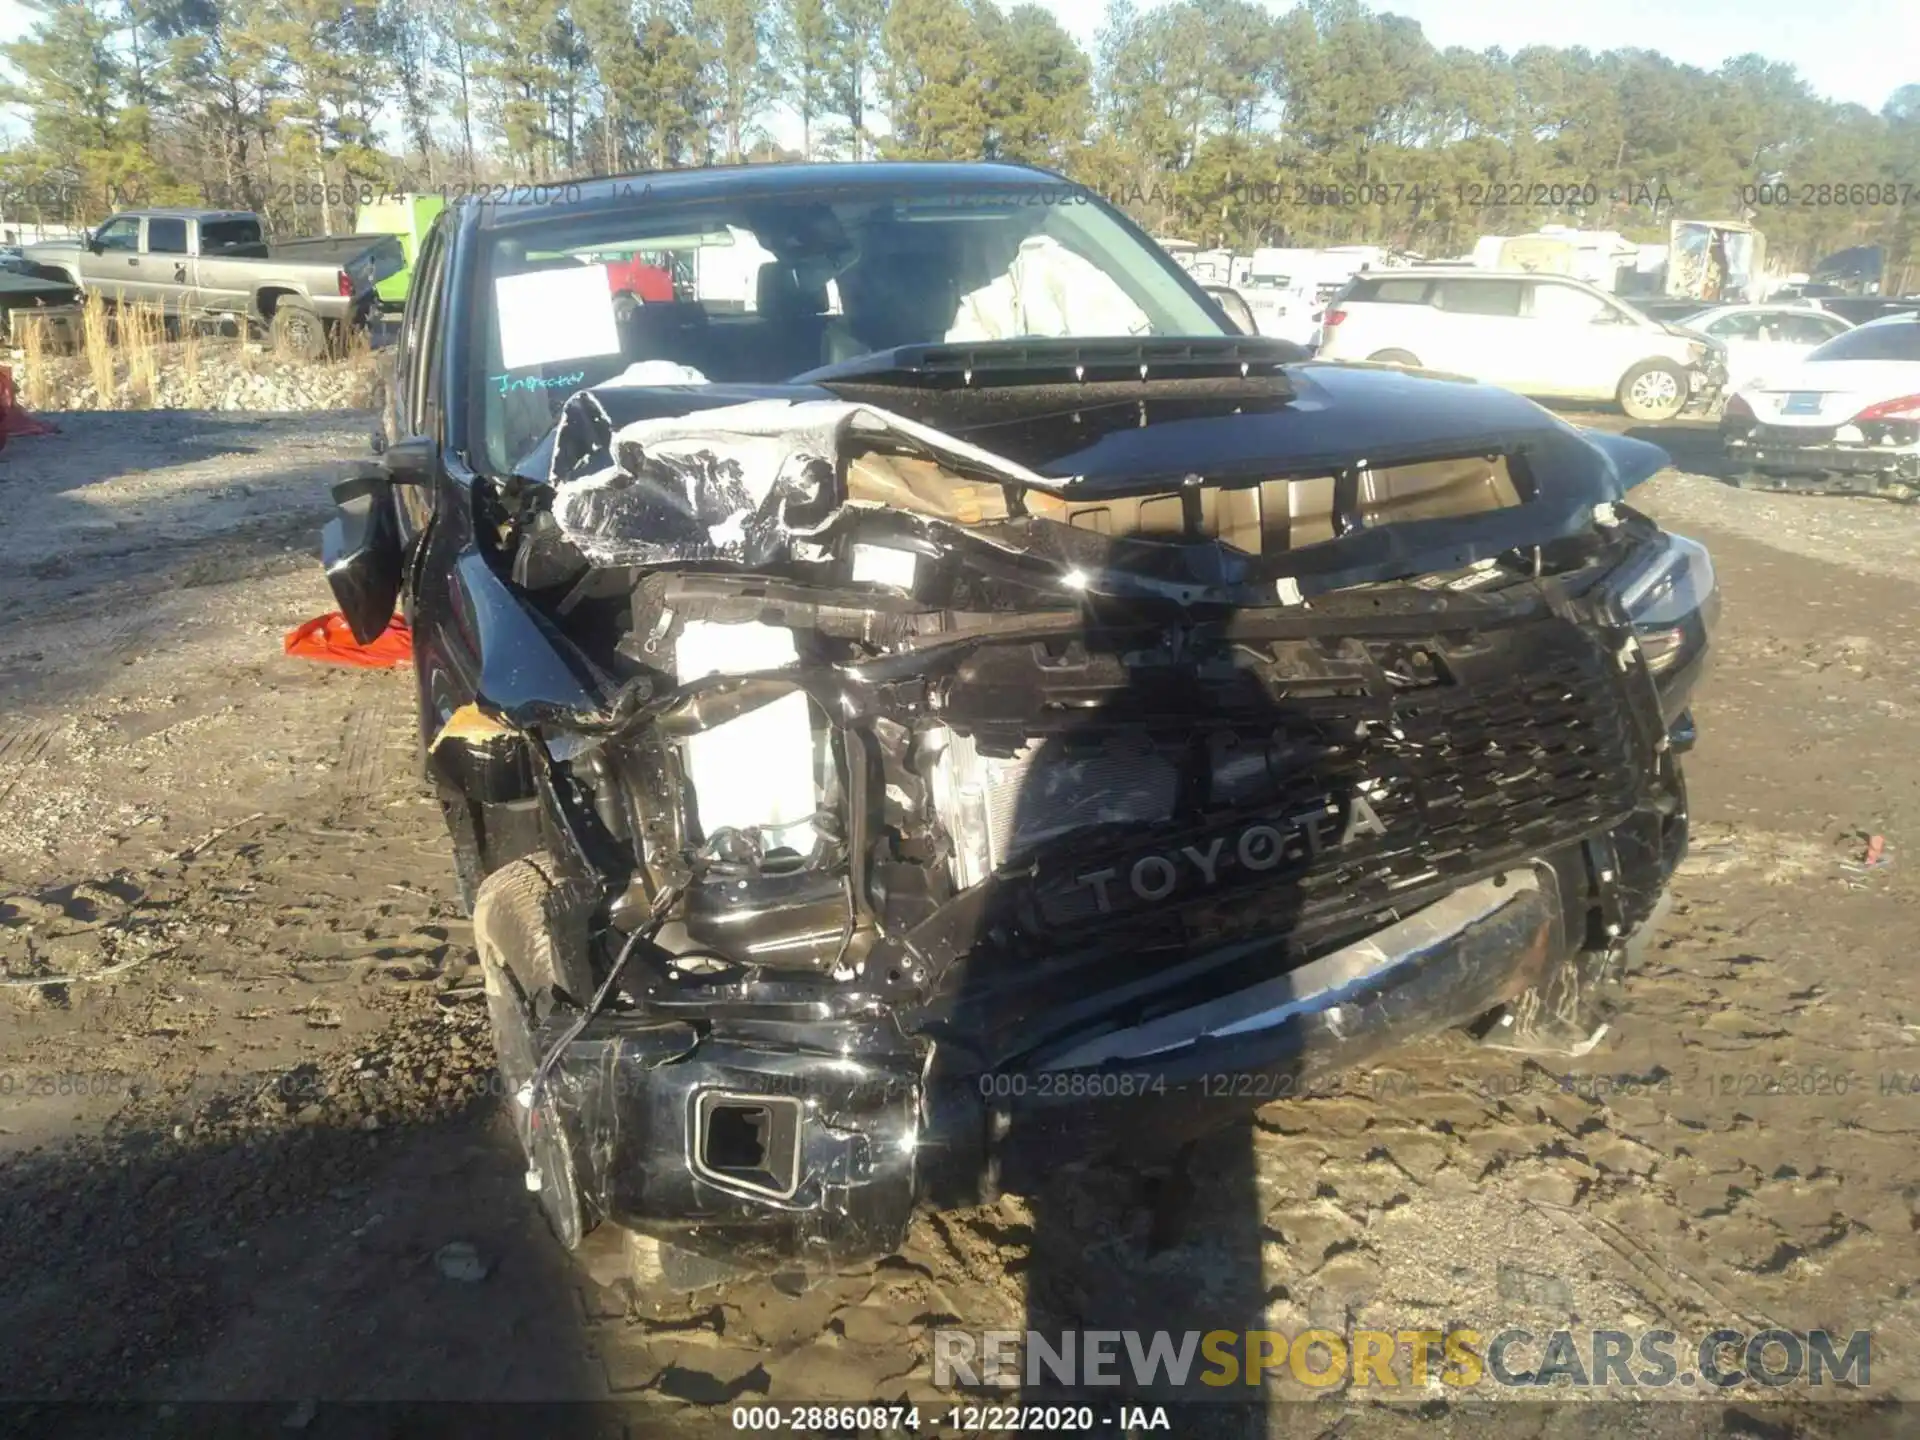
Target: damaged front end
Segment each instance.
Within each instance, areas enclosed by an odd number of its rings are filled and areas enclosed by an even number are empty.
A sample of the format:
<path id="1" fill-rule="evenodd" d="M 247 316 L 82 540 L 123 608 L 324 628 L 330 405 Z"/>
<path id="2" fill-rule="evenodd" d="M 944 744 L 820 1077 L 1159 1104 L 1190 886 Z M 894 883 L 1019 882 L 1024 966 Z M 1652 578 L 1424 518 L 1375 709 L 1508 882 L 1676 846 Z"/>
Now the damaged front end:
<path id="1" fill-rule="evenodd" d="M 474 919 L 506 1077 L 537 1190 L 568 1243 L 607 1220 L 744 1268 L 831 1267 L 896 1249 L 914 1205 L 966 1203 L 1072 1156 L 1114 1149 L 1151 1159 L 1299 1084 L 1441 1027 L 1476 1026 L 1496 1043 L 1574 1050 L 1595 1040 L 1632 940 L 1643 934 L 1686 842 L 1680 755 L 1716 604 L 1706 555 L 1618 503 L 1659 460 L 1650 446 L 1582 435 L 1523 402 L 1434 380 L 1303 365 L 1262 377 L 1242 362 L 1172 387 L 1113 377 L 999 387 L 925 356 L 884 406 L 853 382 L 798 400 L 715 397 L 697 414 L 648 419 L 649 392 L 583 391 L 454 573 L 455 613 L 482 653 L 472 703 L 441 711 L 433 751 L 459 841 L 483 861 Z"/>

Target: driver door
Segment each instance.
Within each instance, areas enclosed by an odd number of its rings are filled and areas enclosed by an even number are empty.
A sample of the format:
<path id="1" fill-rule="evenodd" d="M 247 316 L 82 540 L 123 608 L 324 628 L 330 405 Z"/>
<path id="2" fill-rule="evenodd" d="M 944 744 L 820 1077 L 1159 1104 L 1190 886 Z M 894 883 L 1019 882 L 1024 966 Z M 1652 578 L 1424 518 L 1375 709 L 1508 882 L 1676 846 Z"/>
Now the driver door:
<path id="1" fill-rule="evenodd" d="M 140 246 L 141 219 L 136 215 L 120 215 L 105 221 L 94 233 L 88 251 L 81 261 L 83 284 L 89 288 L 97 288 L 108 301 L 132 300 L 138 298 L 142 281 Z"/>

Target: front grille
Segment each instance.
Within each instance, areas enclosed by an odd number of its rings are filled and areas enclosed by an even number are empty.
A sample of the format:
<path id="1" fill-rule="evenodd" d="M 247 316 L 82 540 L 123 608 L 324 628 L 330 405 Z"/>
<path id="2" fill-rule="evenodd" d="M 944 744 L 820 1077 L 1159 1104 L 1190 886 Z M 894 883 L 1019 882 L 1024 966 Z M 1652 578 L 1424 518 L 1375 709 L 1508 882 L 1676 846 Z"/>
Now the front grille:
<path id="1" fill-rule="evenodd" d="M 1016 863 L 1028 857 L 1047 840 L 1070 832 L 1104 824 L 1156 824 L 1173 815 L 1181 782 L 1176 755 L 1146 745 L 1122 743 L 1068 753 L 1066 745 L 1037 746 L 1016 757 L 1002 759 L 980 755 L 969 737 L 955 737 L 956 761 L 976 773 L 983 800 L 990 861 L 994 867 Z"/>
<path id="2" fill-rule="evenodd" d="M 1454 648 L 1438 639 L 1424 643 L 1443 681 L 1373 697 L 1287 709 L 1270 730 L 1240 734 L 1241 745 L 1267 747 L 1270 777 L 1260 797 L 1204 816 L 1185 806 L 1186 822 L 1081 835 L 1042 849 L 1030 891 L 1029 924 L 1043 932 L 1126 921 L 1137 927 L 1150 916 L 1160 944 L 1380 909 L 1411 890 L 1472 877 L 1607 828 L 1631 811 L 1646 768 L 1618 666 L 1597 635 L 1555 620 L 1519 636 Z M 1219 753 L 1218 731 L 1192 742 Z M 1257 867 L 1242 865 L 1241 844 Z M 1355 732 L 1370 705 L 1364 736 Z M 1283 859 L 1268 864 L 1277 842 Z"/>

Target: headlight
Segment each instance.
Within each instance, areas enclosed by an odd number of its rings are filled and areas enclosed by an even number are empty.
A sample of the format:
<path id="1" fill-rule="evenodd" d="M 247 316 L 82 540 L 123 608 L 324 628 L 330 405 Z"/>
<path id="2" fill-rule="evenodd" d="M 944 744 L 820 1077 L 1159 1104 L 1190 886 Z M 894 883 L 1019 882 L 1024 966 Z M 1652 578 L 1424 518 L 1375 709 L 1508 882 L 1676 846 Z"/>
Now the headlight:
<path id="1" fill-rule="evenodd" d="M 1666 533 L 1623 567 L 1615 582 L 1617 596 L 1632 624 L 1661 698 L 1663 714 L 1670 726 L 1685 712 L 1688 698 L 1703 669 L 1712 630 L 1717 624 L 1720 601 L 1709 553 L 1698 541 Z"/>

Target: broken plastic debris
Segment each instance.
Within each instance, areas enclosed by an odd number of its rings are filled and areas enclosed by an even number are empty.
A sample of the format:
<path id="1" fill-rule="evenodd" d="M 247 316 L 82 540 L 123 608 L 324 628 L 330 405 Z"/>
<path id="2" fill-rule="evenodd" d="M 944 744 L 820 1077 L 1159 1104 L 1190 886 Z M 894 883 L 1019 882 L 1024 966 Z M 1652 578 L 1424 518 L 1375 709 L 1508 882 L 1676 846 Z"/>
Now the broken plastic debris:
<path id="1" fill-rule="evenodd" d="M 463 1283 L 476 1283 L 486 1278 L 490 1267 L 480 1254 L 476 1246 L 466 1241 L 453 1241 L 441 1247 L 434 1255 L 435 1266 L 445 1278 Z"/>
<path id="2" fill-rule="evenodd" d="M 428 750 L 435 753 L 443 743 L 450 739 L 470 743 L 482 743 L 514 733 L 508 726 L 487 716 L 471 703 L 456 709 L 435 737 Z"/>

